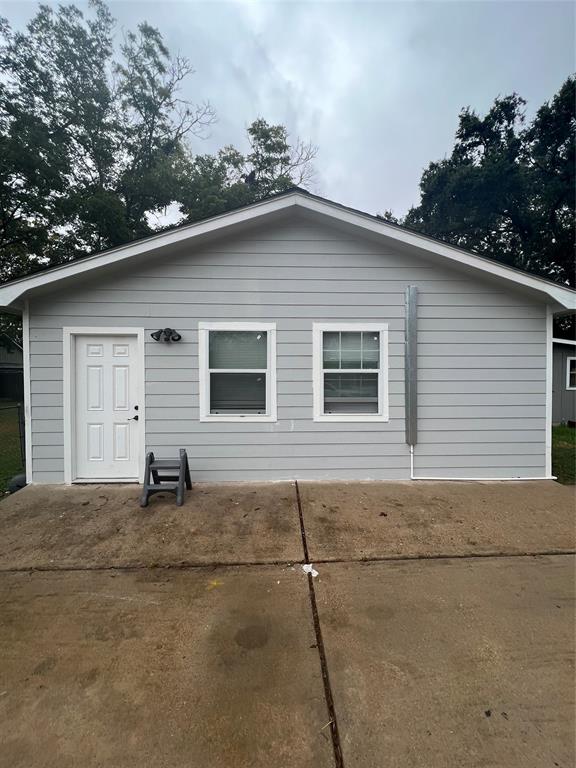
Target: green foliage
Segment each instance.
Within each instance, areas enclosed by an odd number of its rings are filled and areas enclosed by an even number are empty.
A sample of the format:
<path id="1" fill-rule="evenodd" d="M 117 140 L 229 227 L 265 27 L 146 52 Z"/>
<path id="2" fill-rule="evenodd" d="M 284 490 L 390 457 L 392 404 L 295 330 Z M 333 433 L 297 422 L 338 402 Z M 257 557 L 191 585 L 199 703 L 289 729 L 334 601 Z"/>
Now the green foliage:
<path id="1" fill-rule="evenodd" d="M 178 97 L 181 84 L 194 70 L 185 58 L 170 55 L 159 31 L 145 23 L 126 33 L 116 61 L 113 43 L 116 24 L 103 0 L 91 0 L 87 16 L 74 6 L 41 7 L 24 32 L 12 32 L 7 20 L 0 18 L 0 281 L 11 280 L 44 265 L 56 264 L 151 234 L 155 230 L 153 223 L 171 203 L 179 206 L 184 222 L 213 215 L 309 180 L 315 148 L 298 140 L 292 147 L 285 128 L 257 119 L 248 129 L 250 152 L 244 156 L 231 146 L 214 155 L 192 155 L 189 138 L 201 139 L 216 118 L 210 103 L 194 105 Z M 0 345 L 6 334 L 17 332 L 13 317 L 0 317 Z"/>
<path id="2" fill-rule="evenodd" d="M 563 85 L 554 98 L 539 109 L 531 124 L 525 126 L 524 101 L 516 94 L 495 100 L 485 117 L 481 117 L 468 107 L 461 112 L 454 148 L 450 157 L 430 164 L 421 178 L 421 203 L 409 211 L 403 223 L 410 227 L 502 262 L 563 283 L 575 284 L 573 233 L 575 217 L 575 140 L 576 136 L 575 81 L 571 76 Z"/>
<path id="3" fill-rule="evenodd" d="M 0 499 L 6 491 L 8 483 L 16 475 L 24 472 L 21 448 L 17 404 L 8 400 L 0 399 Z"/>
<path id="4" fill-rule="evenodd" d="M 557 477 L 559 482 L 565 484 L 576 484 L 576 429 L 567 426 L 559 425 L 552 428 L 552 472 Z"/>
<path id="5" fill-rule="evenodd" d="M 181 207 L 187 221 L 193 221 L 263 199 L 269 195 L 281 192 L 295 186 L 307 186 L 315 178 L 311 163 L 316 153 L 315 147 L 298 139 L 294 145 L 290 144 L 288 133 L 284 126 L 269 124 L 261 118 L 253 122 L 247 129 L 250 150 L 245 156 L 232 146 L 226 147 L 215 156 L 204 155 L 196 157 L 186 171 L 187 183 L 181 199 Z"/>
<path id="6" fill-rule="evenodd" d="M 401 224 L 401 219 L 394 215 L 393 211 L 388 209 L 381 213 L 377 214 L 377 217 L 383 220 L 393 224 Z"/>
<path id="7" fill-rule="evenodd" d="M 10 351 L 17 349 L 22 349 L 22 325 L 20 316 L 10 314 L 0 314 L 0 347 L 3 347 Z"/>
<path id="8" fill-rule="evenodd" d="M 80 11 L 72 6 L 60 7 L 58 13 L 43 5 L 24 33 L 12 33 L 6 21 L 2 23 L 3 44 L 0 51 L 0 148 L 0 208 L 3 219 L 0 231 L 0 254 L 2 258 L 4 278 L 18 276 L 25 253 L 32 262 L 61 261 L 91 247 L 98 238 L 98 230 L 84 234 L 71 248 L 71 227 L 81 212 L 77 204 L 83 190 L 106 187 L 114 161 L 115 119 L 112 94 L 106 79 L 106 62 L 110 56 L 112 19 L 103 4 L 94 1 L 94 17 L 86 22 Z"/>
<path id="9" fill-rule="evenodd" d="M 56 263 L 93 251 L 117 245 L 151 232 L 148 215 L 169 205 L 178 193 L 184 136 L 201 132 L 214 118 L 209 104 L 193 107 L 177 98 L 179 84 L 192 70 L 187 60 L 170 57 L 156 29 L 141 23 L 136 33 L 128 32 L 121 48 L 122 62 L 113 61 L 114 21 L 102 0 L 91 0 L 91 14 L 88 19 L 75 6 L 60 6 L 57 11 L 42 5 L 24 33 L 13 33 L 6 22 L 2 23 L 0 114 L 0 201 L 4 225 L 0 232 L 0 254 L 3 260 L 5 280 L 22 272 L 22 254 L 28 255 L 30 263 Z"/>
<path id="10" fill-rule="evenodd" d="M 209 103 L 194 105 L 178 97 L 181 84 L 194 70 L 185 58 L 170 55 L 159 31 L 145 23 L 126 33 L 116 61 L 113 44 L 115 22 L 103 0 L 91 0 L 87 16 L 74 6 L 41 7 L 24 32 L 13 32 L 5 19 L 0 22 L 0 280 L 12 279 L 40 265 L 58 263 L 151 234 L 154 222 L 170 204 L 178 204 L 186 220 L 212 215 L 307 180 L 315 149 L 298 141 L 292 148 L 285 128 L 257 120 L 247 129 L 251 150 L 245 157 L 229 146 L 215 156 L 192 155 L 189 137 L 202 138 L 216 117 Z M 243 179 L 254 170 L 254 182 L 247 185 Z"/>

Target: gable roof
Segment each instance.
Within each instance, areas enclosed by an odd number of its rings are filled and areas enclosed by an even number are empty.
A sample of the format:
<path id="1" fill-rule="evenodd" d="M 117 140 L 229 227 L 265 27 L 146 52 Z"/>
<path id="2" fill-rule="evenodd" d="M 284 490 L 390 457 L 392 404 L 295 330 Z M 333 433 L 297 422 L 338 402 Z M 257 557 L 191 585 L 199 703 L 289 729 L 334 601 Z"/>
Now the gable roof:
<path id="1" fill-rule="evenodd" d="M 191 224 L 181 225 L 123 245 L 60 265 L 32 273 L 27 276 L 0 285 L 0 308 L 19 308 L 24 298 L 40 287 L 44 288 L 63 280 L 84 275 L 90 271 L 117 264 L 128 263 L 133 259 L 167 246 L 227 231 L 291 210 L 300 210 L 314 216 L 323 217 L 359 229 L 367 234 L 417 248 L 421 252 L 464 267 L 483 272 L 517 286 L 536 292 L 543 301 L 559 305 L 562 310 L 576 311 L 576 291 L 548 280 L 518 270 L 377 217 L 312 194 L 298 188 L 294 188 L 254 203 Z"/>

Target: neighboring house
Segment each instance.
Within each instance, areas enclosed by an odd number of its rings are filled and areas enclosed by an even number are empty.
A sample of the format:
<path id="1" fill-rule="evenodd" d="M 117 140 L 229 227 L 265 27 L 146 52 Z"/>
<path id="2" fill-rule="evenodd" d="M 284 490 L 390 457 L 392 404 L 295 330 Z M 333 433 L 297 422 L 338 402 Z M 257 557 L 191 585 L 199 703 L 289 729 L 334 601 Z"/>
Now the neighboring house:
<path id="1" fill-rule="evenodd" d="M 21 349 L 15 348 L 8 349 L 4 346 L 0 346 L 0 399 L 7 399 L 19 402 L 23 402 L 23 395 L 24 391 L 23 382 L 23 355 Z"/>
<path id="2" fill-rule="evenodd" d="M 576 341 L 561 339 L 553 339 L 553 398 L 552 419 L 554 424 L 576 422 Z"/>
<path id="3" fill-rule="evenodd" d="M 296 189 L 272 198 L 198 223 L 181 227 L 0 286 L 0 306 L 23 312 L 28 479 L 37 483 L 132 481 L 142 477 L 145 451 L 172 458 L 181 446 L 188 450 L 193 480 L 218 480 L 473 478 L 549 478 L 552 411 L 552 314 L 576 309 L 576 292 Z"/>

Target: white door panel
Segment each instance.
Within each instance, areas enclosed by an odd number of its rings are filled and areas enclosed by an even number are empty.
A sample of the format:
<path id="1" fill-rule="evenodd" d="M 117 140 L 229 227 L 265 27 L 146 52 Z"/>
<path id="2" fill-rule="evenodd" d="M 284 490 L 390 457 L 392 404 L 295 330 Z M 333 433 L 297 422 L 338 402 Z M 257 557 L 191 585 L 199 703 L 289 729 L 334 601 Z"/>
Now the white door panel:
<path id="1" fill-rule="evenodd" d="M 77 335 L 75 339 L 75 453 L 76 479 L 136 479 L 138 475 L 138 448 L 140 423 L 132 417 L 138 414 L 138 351 L 137 338 L 128 336 L 87 336 Z"/>

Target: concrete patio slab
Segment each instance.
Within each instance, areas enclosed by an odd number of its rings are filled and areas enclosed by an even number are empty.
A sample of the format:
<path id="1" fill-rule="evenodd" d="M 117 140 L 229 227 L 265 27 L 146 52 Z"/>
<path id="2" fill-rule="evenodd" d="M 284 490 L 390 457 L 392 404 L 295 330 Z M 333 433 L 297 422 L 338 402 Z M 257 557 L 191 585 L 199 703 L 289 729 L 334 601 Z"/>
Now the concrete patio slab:
<path id="1" fill-rule="evenodd" d="M 78 486 L 30 486 L 0 502 L 0 569 L 20 568 L 95 567 L 255 563 L 302 561 L 303 554 L 295 490 L 293 483 L 255 484 L 196 485 L 187 493 L 184 507 L 177 507 L 172 493 L 153 497 L 148 508 L 139 508 L 139 487 L 134 485 Z"/>
<path id="2" fill-rule="evenodd" d="M 334 765 L 322 679 L 311 616 L 307 581 L 300 569 L 263 566 L 246 568 L 193 569 L 176 571 L 141 570 L 125 572 L 4 573 L 0 577 L 0 750 L 2 764 L 11 768 L 73 768 L 165 766 L 181 768 L 221 766 L 225 768 L 323 768 Z"/>
<path id="3" fill-rule="evenodd" d="M 407 766 L 487 768 L 536 768 L 574 765 L 574 560 L 573 556 L 486 558 L 321 565 L 315 587 L 346 768 L 403 768 Z"/>
<path id="4" fill-rule="evenodd" d="M 360 483 L 322 483 L 300 482 L 299 488 L 311 561 L 423 556 L 572 551 L 576 548 L 575 518 L 576 498 L 573 489 L 550 481 L 510 482 L 412 482 L 399 483 L 368 482 Z"/>

